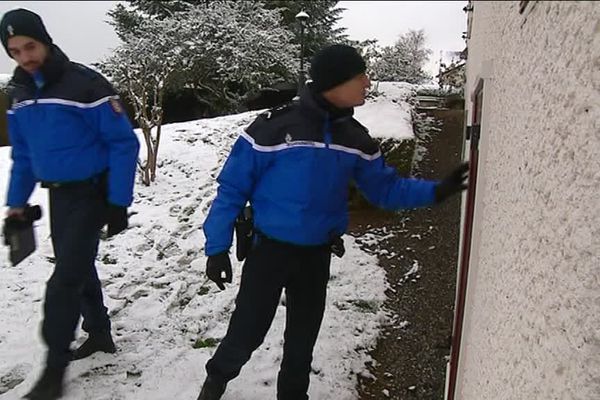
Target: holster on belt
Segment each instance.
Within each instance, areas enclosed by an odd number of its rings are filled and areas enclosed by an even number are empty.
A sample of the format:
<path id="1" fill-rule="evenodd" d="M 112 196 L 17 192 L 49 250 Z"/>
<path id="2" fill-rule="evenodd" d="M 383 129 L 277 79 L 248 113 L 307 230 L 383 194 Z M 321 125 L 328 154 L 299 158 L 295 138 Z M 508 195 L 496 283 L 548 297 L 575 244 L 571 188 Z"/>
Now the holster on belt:
<path id="1" fill-rule="evenodd" d="M 254 235 L 254 226 L 252 208 L 248 205 L 241 212 L 236 219 L 234 227 L 235 227 L 236 241 L 236 256 L 239 261 L 243 261 L 248 255 L 252 247 Z"/>

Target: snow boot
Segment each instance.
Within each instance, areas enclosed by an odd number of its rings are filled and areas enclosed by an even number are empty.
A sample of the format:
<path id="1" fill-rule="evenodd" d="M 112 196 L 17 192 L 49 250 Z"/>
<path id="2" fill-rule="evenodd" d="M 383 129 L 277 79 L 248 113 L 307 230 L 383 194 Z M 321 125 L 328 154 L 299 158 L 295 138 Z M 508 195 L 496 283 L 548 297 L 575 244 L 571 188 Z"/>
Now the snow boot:
<path id="1" fill-rule="evenodd" d="M 65 372 L 65 368 L 52 368 L 46 367 L 43 373 L 30 392 L 23 397 L 24 399 L 35 400 L 53 400 L 58 399 L 62 396 L 63 390 L 63 381 Z"/>
<path id="2" fill-rule="evenodd" d="M 209 375 L 207 376 L 197 400 L 219 400 L 222 396 L 225 391 L 227 384 Z"/>
<path id="3" fill-rule="evenodd" d="M 72 360 L 77 360 L 85 358 L 96 352 L 100 351 L 106 353 L 111 353 L 111 354 L 116 352 L 116 348 L 110 333 L 109 331 L 102 331 L 104 332 L 91 333 L 86 341 L 72 353 Z"/>

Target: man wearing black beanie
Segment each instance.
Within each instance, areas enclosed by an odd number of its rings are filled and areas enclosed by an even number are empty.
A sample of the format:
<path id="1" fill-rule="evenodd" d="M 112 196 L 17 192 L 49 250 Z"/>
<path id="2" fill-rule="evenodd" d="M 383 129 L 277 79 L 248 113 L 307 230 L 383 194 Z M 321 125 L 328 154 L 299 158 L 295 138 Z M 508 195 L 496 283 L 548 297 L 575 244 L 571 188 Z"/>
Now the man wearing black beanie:
<path id="1" fill-rule="evenodd" d="M 322 93 L 358 76 L 362 78 L 367 89 L 370 85 L 365 74 L 366 70 L 366 63 L 356 49 L 350 46 L 338 44 L 327 47 L 313 57 L 310 68 L 310 75 L 312 79 L 311 89 L 317 93 Z"/>
<path id="2" fill-rule="evenodd" d="M 24 9 L 17 9 L 5 13 L 0 23 L 0 39 L 8 55 L 16 61 L 17 66 L 9 86 L 12 107 L 8 110 L 8 130 L 13 162 L 8 189 L 6 222 L 24 219 L 29 198 L 38 182 L 49 191 L 50 227 L 55 259 L 54 271 L 46 286 L 42 336 L 48 348 L 45 368 L 40 378 L 25 398 L 35 400 L 52 400 L 62 396 L 64 373 L 70 361 L 86 357 L 97 351 L 114 353 L 116 349 L 110 331 L 111 327 L 95 265 L 101 227 L 107 223 L 109 237 L 127 229 L 127 207 L 131 205 L 139 142 L 113 88 L 101 75 L 83 65 L 72 62 L 53 42 L 39 15 Z M 88 339 L 73 352 L 70 348 L 80 316 L 83 316 L 83 328 L 89 335 Z"/>
<path id="3" fill-rule="evenodd" d="M 203 227 L 206 238 L 207 275 L 222 291 L 233 276 L 229 253 L 236 221 L 241 221 L 248 201 L 252 210 L 253 237 L 250 242 L 237 235 L 237 246 L 245 242 L 250 245 L 241 252 L 246 254 L 239 291 L 226 335 L 206 366 L 207 376 L 197 400 L 219 400 L 228 382 L 238 376 L 242 367 L 264 340 L 285 289 L 286 323 L 282 358 L 277 385 L 277 400 L 307 400 L 313 350 L 324 314 L 331 253 L 340 257 L 344 254 L 342 237 L 348 225 L 348 199 L 350 182 L 354 181 L 370 202 L 380 207 L 391 210 L 429 206 L 440 202 L 465 188 L 466 166 L 461 167 L 440 182 L 401 178 L 394 169 L 387 166 L 377 144 L 368 134 L 368 130 L 352 117 L 354 107 L 363 105 L 370 84 L 364 60 L 353 47 L 338 44 L 326 47 L 313 57 L 310 70 L 312 81 L 300 94 L 298 101 L 262 114 L 240 134 L 218 178 L 219 188 Z"/>
<path id="4" fill-rule="evenodd" d="M 53 43 L 52 39 L 46 29 L 39 15 L 25 9 L 16 9 L 6 13 L 4 16 L 0 25 L 0 38 L 4 47 L 8 54 L 12 57 L 8 49 L 8 39 L 13 36 L 25 36 L 34 39 L 38 42 L 50 47 Z"/>

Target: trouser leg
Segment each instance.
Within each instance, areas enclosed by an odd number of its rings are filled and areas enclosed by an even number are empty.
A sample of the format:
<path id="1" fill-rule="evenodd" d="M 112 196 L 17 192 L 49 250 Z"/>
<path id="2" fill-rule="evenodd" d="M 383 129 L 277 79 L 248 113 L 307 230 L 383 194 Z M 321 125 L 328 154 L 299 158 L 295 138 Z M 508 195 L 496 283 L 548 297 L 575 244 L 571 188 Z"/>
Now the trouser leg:
<path id="1" fill-rule="evenodd" d="M 82 329 L 90 334 L 109 331 L 110 331 L 110 320 L 108 316 L 108 310 L 105 306 L 103 300 L 103 295 L 100 281 L 95 266 L 93 266 L 83 289 L 81 307 L 81 314 L 83 318 Z"/>
<path id="2" fill-rule="evenodd" d="M 82 298 L 88 282 L 97 279 L 94 263 L 97 252 L 101 222 L 104 212 L 104 202 L 92 185 L 67 188 L 50 189 L 50 198 L 51 233 L 56 259 L 54 271 L 47 284 L 44 308 L 44 319 L 42 325 L 42 335 L 48 347 L 48 367 L 65 367 L 70 359 L 69 345 L 72 341 L 82 308 Z M 99 281 L 93 297 L 101 296 Z M 99 320 L 103 318 L 95 316 Z"/>
<path id="3" fill-rule="evenodd" d="M 281 251 L 275 244 L 265 241 L 260 241 L 249 255 L 244 265 L 239 291 L 236 300 L 236 307 L 231 317 L 226 335 L 218 347 L 212 359 L 207 362 L 206 369 L 208 374 L 226 382 L 238 376 L 242 367 L 249 359 L 253 351 L 259 347 L 270 327 L 280 300 L 285 272 L 285 266 L 280 264 L 283 255 Z"/>
<path id="4" fill-rule="evenodd" d="M 298 257 L 299 263 L 294 269 L 286 286 L 286 325 L 283 358 L 278 378 L 277 400 L 308 400 L 307 395 L 313 350 L 320 328 L 325 308 L 327 283 L 329 279 L 330 253 L 327 249 L 319 248 L 302 250 L 302 256 Z"/>

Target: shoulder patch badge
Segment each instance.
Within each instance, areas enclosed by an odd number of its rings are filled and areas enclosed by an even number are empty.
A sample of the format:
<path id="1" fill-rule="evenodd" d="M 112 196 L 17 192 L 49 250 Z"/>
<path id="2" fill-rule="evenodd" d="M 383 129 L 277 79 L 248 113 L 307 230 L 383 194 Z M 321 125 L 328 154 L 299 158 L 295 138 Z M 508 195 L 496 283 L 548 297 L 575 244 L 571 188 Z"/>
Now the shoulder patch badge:
<path id="1" fill-rule="evenodd" d="M 123 112 L 123 109 L 119 101 L 115 98 L 111 98 L 109 101 L 112 108 L 115 113 L 120 114 Z"/>
<path id="2" fill-rule="evenodd" d="M 292 110 L 293 108 L 293 104 L 289 103 L 271 109 L 264 113 L 266 119 L 269 120 L 273 118 L 275 118 L 284 114 Z"/>

